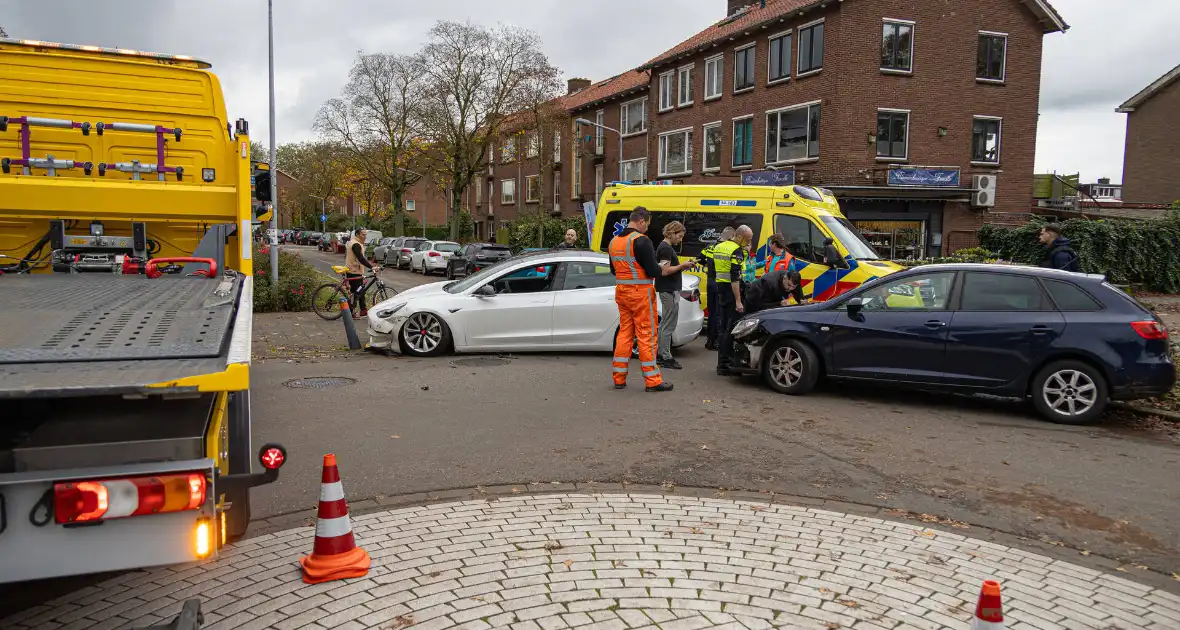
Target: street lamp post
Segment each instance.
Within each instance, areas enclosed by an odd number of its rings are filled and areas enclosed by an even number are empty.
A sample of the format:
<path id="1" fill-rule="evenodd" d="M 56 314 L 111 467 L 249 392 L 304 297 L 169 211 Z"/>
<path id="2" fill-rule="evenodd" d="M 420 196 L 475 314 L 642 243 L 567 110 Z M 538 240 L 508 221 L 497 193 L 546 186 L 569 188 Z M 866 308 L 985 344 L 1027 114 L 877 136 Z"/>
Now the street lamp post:
<path id="1" fill-rule="evenodd" d="M 325 212 L 326 198 L 308 194 L 308 196 L 321 200 L 321 220 L 324 232 L 326 232 L 326 210 Z"/>
<path id="2" fill-rule="evenodd" d="M 273 286 L 277 288 L 278 284 L 278 262 L 277 231 L 279 211 L 279 202 L 277 189 L 276 146 L 276 113 L 274 79 L 273 26 L 273 0 L 268 0 L 268 41 L 269 63 L 269 111 L 270 163 L 273 174 L 270 178 L 270 195 L 272 206 L 272 228 L 275 232 L 276 243 L 270 247 L 271 275 Z"/>
<path id="3" fill-rule="evenodd" d="M 621 131 L 583 118 L 576 118 L 575 122 L 592 126 L 616 133 L 619 137 L 619 181 L 623 181 L 623 139 Z"/>

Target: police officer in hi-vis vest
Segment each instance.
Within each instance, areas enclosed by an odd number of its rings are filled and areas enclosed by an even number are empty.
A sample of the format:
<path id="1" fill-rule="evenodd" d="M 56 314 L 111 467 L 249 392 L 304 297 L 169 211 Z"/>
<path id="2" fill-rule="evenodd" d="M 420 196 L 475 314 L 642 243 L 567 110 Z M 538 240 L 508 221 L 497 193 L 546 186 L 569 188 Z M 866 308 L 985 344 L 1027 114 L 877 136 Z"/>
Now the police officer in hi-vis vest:
<path id="1" fill-rule="evenodd" d="M 714 263 L 716 270 L 718 289 L 718 307 L 716 311 L 720 317 L 718 323 L 719 329 L 717 371 L 719 375 L 735 375 L 730 370 L 734 353 L 733 339 L 731 333 L 734 324 L 744 313 L 741 285 L 743 267 L 746 262 L 746 249 L 754 237 L 750 227 L 743 225 L 738 227 L 733 238 L 717 245 L 714 249 Z M 710 317 L 714 316 L 714 309 L 710 305 Z"/>
<path id="2" fill-rule="evenodd" d="M 616 278 L 615 300 L 619 310 L 619 329 L 614 350 L 612 375 L 615 389 L 625 389 L 633 344 L 637 343 L 641 369 L 647 393 L 673 390 L 672 384 L 663 382 L 657 360 L 657 340 L 656 333 L 657 311 L 654 278 L 662 276 L 662 270 L 657 261 L 653 243 L 646 235 L 651 214 L 643 207 L 637 207 L 630 213 L 628 226 L 609 243 L 610 266 Z"/>
<path id="3" fill-rule="evenodd" d="M 714 249 L 720 244 L 731 239 L 734 235 L 735 227 L 728 226 L 723 229 L 717 242 L 704 249 L 701 253 L 699 259 L 706 268 L 707 285 L 706 290 L 706 303 L 707 315 L 706 342 L 705 346 L 706 350 L 715 350 L 719 334 L 717 325 L 720 319 L 719 308 L 717 297 L 718 288 L 716 280 L 716 271 L 714 257 Z"/>

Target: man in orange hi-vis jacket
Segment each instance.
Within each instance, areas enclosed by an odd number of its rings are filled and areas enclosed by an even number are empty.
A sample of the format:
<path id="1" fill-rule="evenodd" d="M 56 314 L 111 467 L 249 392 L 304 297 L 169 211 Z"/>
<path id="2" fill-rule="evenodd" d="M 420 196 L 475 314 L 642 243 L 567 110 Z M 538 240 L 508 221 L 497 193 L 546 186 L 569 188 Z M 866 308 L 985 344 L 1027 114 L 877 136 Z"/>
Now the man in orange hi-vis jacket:
<path id="1" fill-rule="evenodd" d="M 640 364 L 647 392 L 672 391 L 673 384 L 663 382 L 656 356 L 656 331 L 657 311 L 654 279 L 664 273 L 657 262 L 653 243 L 646 235 L 651 214 L 643 207 L 636 207 L 630 215 L 628 226 L 610 242 L 608 249 L 612 270 L 616 278 L 615 300 L 619 310 L 620 323 L 613 356 L 613 377 L 615 390 L 625 388 L 633 344 L 637 342 Z"/>

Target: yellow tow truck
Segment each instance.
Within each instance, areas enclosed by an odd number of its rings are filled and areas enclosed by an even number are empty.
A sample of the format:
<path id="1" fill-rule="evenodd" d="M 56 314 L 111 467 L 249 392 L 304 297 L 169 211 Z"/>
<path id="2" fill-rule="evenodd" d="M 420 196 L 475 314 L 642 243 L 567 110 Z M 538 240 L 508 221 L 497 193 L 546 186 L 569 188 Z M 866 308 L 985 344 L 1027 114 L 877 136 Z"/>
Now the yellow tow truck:
<path id="1" fill-rule="evenodd" d="M 190 57 L 23 40 L 0 40 L 0 583 L 196 561 L 214 557 L 221 546 L 245 533 L 250 517 L 249 489 L 275 480 L 287 454 L 280 444 L 264 444 L 256 452 L 251 442 L 250 381 L 252 309 L 252 202 L 248 126 L 245 120 L 229 121 L 220 85 L 209 64 Z"/>

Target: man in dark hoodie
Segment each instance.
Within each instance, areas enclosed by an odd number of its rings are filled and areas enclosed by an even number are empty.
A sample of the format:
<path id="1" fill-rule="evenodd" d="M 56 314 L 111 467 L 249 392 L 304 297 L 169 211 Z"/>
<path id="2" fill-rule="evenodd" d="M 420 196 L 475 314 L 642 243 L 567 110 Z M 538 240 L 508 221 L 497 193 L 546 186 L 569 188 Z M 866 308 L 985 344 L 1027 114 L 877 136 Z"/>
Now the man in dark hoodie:
<path id="1" fill-rule="evenodd" d="M 1056 223 L 1051 223 L 1043 226 L 1038 240 L 1048 248 L 1046 255 L 1040 266 L 1049 268 L 1074 272 L 1080 272 L 1081 268 L 1078 254 L 1070 246 L 1070 240 L 1062 236 L 1062 227 Z"/>

